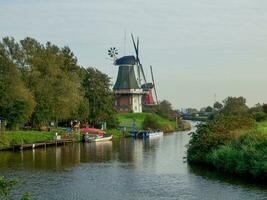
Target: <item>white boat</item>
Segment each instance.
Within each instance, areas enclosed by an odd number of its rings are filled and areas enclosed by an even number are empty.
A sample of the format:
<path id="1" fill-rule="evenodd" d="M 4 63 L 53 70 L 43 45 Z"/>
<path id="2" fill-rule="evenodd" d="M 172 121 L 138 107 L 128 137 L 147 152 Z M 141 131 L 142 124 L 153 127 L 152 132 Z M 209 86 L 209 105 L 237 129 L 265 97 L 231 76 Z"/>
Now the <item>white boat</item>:
<path id="1" fill-rule="evenodd" d="M 163 135 L 163 132 L 161 131 L 157 131 L 159 132 L 153 132 L 149 133 L 149 138 L 160 137 L 164 136 Z"/>
<path id="2" fill-rule="evenodd" d="M 83 134 L 83 141 L 86 142 L 100 142 L 111 141 L 113 137 L 111 134 L 108 134 L 104 131 L 99 129 L 91 128 L 84 128 L 80 130 Z"/>
<path id="3" fill-rule="evenodd" d="M 109 134 L 106 134 L 102 136 L 96 135 L 91 135 L 87 138 L 88 140 L 88 142 L 100 142 L 111 141 L 113 137 L 113 136 Z"/>
<path id="4" fill-rule="evenodd" d="M 137 138 L 151 138 L 162 137 L 164 133 L 161 131 L 153 131 L 144 130 L 140 131 L 132 131 L 131 133 L 132 137 Z"/>

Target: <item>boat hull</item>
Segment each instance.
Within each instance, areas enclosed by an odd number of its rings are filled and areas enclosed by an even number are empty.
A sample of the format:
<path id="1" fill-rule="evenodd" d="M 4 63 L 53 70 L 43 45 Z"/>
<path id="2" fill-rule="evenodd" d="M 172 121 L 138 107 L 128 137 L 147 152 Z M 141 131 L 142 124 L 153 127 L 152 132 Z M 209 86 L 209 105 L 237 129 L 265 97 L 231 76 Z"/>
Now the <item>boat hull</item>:
<path id="1" fill-rule="evenodd" d="M 163 132 L 159 131 L 154 132 L 150 131 L 133 131 L 135 132 L 131 132 L 132 137 L 137 138 L 154 138 L 161 137 L 163 136 Z"/>
<path id="2" fill-rule="evenodd" d="M 100 137 L 96 135 L 84 135 L 83 141 L 86 142 L 99 142 L 112 141 L 113 136 L 108 134 L 109 135 L 105 135 L 102 137 Z"/>
<path id="3" fill-rule="evenodd" d="M 112 141 L 113 136 L 112 135 L 108 137 L 98 138 L 92 139 L 90 140 L 89 138 L 89 142 L 99 142 Z"/>

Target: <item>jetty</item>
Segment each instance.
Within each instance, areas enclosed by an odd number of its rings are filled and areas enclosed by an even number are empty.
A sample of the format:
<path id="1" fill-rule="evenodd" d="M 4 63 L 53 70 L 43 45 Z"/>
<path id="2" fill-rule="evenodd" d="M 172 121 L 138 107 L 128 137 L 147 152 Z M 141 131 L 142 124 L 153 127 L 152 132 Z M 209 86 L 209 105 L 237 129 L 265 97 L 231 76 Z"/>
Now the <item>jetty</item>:
<path id="1" fill-rule="evenodd" d="M 39 142 L 27 144 L 16 144 L 12 145 L 14 151 L 16 150 L 33 149 L 42 147 L 47 148 L 45 147 L 50 146 L 65 145 L 67 143 L 73 143 L 76 141 L 73 139 L 60 139 L 58 140 L 49 141 L 43 142 Z"/>

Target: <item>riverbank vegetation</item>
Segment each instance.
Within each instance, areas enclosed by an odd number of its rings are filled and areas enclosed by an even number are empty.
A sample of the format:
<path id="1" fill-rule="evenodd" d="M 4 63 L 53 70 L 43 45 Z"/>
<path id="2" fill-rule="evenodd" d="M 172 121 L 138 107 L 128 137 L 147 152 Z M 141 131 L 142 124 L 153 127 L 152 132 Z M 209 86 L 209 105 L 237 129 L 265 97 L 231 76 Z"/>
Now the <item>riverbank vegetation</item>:
<path id="1" fill-rule="evenodd" d="M 163 117 L 155 113 L 118 113 L 117 115 L 120 127 L 126 127 L 130 128 L 134 127 L 137 129 L 159 129 L 166 133 L 177 131 L 188 130 L 192 129 L 191 128 L 190 123 L 180 120 L 175 121 L 177 120 L 175 118 L 171 119 L 169 118 Z"/>
<path id="2" fill-rule="evenodd" d="M 83 127 L 91 126 L 99 128 L 105 123 L 108 132 L 112 132 L 116 138 L 123 137 L 128 134 L 118 129 L 122 126 L 131 126 L 134 119 L 138 129 L 142 129 L 143 122 L 147 116 L 155 116 L 156 121 L 159 123 L 159 128 L 166 132 L 171 132 L 178 129 L 175 122 L 177 113 L 169 102 L 165 100 L 160 102 L 160 104 L 147 111 L 143 114 L 117 114 L 114 108 L 115 102 L 114 94 L 111 88 L 111 80 L 109 76 L 92 67 L 85 68 L 79 65 L 77 59 L 71 50 L 67 47 L 60 47 L 49 42 L 43 44 L 32 38 L 26 38 L 17 42 L 11 37 L 4 37 L 0 43 L 0 121 L 6 120 L 0 124 L 0 149 L 12 145 L 12 143 L 29 143 L 45 141 L 53 139 L 56 132 L 60 135 L 64 135 L 66 131 L 61 132 L 55 129 L 59 127 L 70 127 L 70 121 L 75 120 L 81 122 Z M 178 126 L 179 130 L 191 127 L 186 123 L 178 120 Z M 6 133 L 1 135 L 1 131 Z M 26 131 L 18 131 L 22 129 Z M 51 130 L 46 132 L 43 130 Z"/>
<path id="3" fill-rule="evenodd" d="M 48 42 L 44 45 L 32 38 L 25 38 L 17 43 L 13 38 L 5 37 L 0 44 L 0 116 L 5 118 L 7 129 L 17 129 L 26 122 L 28 126 L 36 129 L 49 126 L 52 121 L 55 126 L 60 122 L 75 119 L 87 122 L 94 126 L 103 121 L 107 122 L 109 127 L 116 125 L 113 91 L 109 88 L 111 84 L 110 79 L 107 75 L 94 68 L 84 68 L 77 63 L 77 59 L 68 47 L 59 47 Z"/>
<path id="4" fill-rule="evenodd" d="M 10 199 L 10 194 L 15 187 L 19 182 L 17 179 L 7 179 L 4 177 L 0 176 L 0 197 L 1 197 L 6 200 Z M 27 192 L 23 194 L 20 199 L 23 200 L 30 200 L 31 198 L 31 194 Z"/>
<path id="5" fill-rule="evenodd" d="M 262 181 L 267 180 L 267 130 L 266 113 L 263 105 L 257 105 L 254 107 L 249 109 L 246 105 L 246 100 L 241 97 L 237 98 L 233 97 L 228 97 L 224 102 L 224 106 L 216 113 L 212 117 L 207 123 L 200 125 L 195 133 L 192 133 L 190 142 L 188 148 L 188 162 L 194 164 L 205 164 L 212 166 L 218 170 L 221 171 L 245 177 L 262 180 Z M 265 116 L 259 118 L 258 115 Z"/>

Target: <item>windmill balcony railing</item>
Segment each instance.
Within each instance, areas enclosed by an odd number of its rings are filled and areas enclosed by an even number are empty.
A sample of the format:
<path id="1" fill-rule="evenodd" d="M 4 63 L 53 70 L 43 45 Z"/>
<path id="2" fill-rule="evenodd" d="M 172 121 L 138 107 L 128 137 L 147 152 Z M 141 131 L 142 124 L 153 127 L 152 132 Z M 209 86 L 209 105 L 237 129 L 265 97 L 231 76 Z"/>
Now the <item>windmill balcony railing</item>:
<path id="1" fill-rule="evenodd" d="M 116 95 L 117 94 L 145 94 L 148 92 L 144 92 L 142 89 L 119 89 L 121 90 L 116 90 L 114 91 Z"/>

